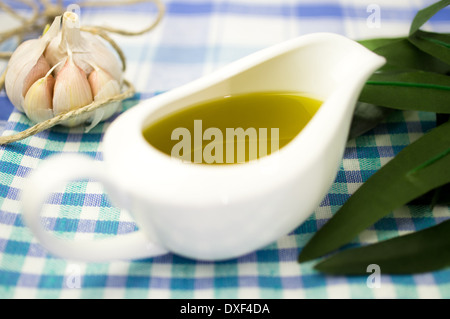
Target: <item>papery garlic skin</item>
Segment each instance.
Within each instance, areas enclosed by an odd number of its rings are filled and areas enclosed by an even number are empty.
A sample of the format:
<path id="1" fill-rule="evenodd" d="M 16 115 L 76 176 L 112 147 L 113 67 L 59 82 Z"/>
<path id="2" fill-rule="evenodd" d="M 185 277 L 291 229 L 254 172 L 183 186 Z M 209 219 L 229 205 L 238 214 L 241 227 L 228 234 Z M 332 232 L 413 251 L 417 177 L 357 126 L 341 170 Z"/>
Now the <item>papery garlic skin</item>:
<path id="1" fill-rule="evenodd" d="M 24 111 L 23 106 L 25 94 L 24 89 L 25 80 L 41 57 L 51 40 L 57 35 L 60 30 L 61 17 L 57 17 L 48 30 L 41 38 L 28 40 L 19 45 L 12 55 L 8 63 L 5 79 L 5 90 L 12 104 L 19 110 L 23 112 Z M 27 85 L 30 87 L 31 85 L 28 81 Z"/>
<path id="2" fill-rule="evenodd" d="M 103 44 L 100 38 L 89 33 L 82 33 L 78 25 L 78 16 L 72 12 L 67 12 L 61 17 L 57 17 L 49 29 L 41 38 L 26 41 L 19 46 L 12 56 L 8 64 L 5 81 L 5 88 L 8 96 L 15 107 L 26 114 L 30 120 L 37 123 L 44 121 L 62 113 L 80 108 L 95 102 L 100 103 L 120 94 L 123 80 L 121 65 L 116 55 L 107 46 Z M 93 111 L 83 113 L 61 123 L 66 126 L 74 126 L 85 123 L 90 124 L 89 129 L 114 114 L 122 104 L 119 100 L 104 105 Z"/>
<path id="3" fill-rule="evenodd" d="M 25 78 L 23 83 L 22 94 L 25 97 L 30 87 L 38 80 L 42 78 L 47 74 L 50 69 L 50 66 L 44 57 L 41 55 L 34 66 Z"/>
<path id="4" fill-rule="evenodd" d="M 71 12 L 66 12 L 63 16 L 62 24 L 63 24 L 61 32 L 49 43 L 45 53 L 45 58 L 53 65 L 68 56 L 67 47 L 72 51 L 74 62 L 89 75 L 93 70 L 92 65 L 96 65 L 100 68 L 106 70 L 122 85 L 123 76 L 120 63 L 118 63 L 116 55 L 105 45 L 100 40 L 97 36 L 89 33 L 82 33 L 79 28 L 74 27 L 78 21 L 78 16 Z"/>

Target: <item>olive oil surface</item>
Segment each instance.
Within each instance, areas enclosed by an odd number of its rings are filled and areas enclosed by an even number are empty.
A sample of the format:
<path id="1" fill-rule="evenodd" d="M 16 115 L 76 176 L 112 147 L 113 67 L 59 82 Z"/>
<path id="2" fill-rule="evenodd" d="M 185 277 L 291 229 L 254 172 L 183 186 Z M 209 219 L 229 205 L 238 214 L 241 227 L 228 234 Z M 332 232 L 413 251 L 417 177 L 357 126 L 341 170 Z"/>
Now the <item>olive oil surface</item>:
<path id="1" fill-rule="evenodd" d="M 299 134 L 320 107 L 323 102 L 306 96 L 285 92 L 262 92 L 228 96 L 192 105 L 157 120 L 143 130 L 143 135 L 149 144 L 167 155 L 180 158 L 187 162 L 210 164 L 231 164 L 247 162 L 267 155 L 283 147 Z"/>

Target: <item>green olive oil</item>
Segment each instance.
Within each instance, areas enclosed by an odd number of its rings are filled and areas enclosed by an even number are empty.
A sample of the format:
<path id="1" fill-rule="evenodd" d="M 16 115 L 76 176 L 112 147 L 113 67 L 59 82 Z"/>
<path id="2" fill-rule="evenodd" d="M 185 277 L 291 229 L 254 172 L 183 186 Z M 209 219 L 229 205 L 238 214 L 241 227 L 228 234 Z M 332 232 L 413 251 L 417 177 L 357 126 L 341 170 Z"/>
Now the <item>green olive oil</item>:
<path id="1" fill-rule="evenodd" d="M 208 164 L 232 164 L 248 162 L 270 154 L 285 146 L 304 128 L 322 104 L 319 100 L 297 94 L 281 92 L 264 92 L 227 96 L 193 105 L 168 115 L 152 123 L 144 129 L 143 135 L 147 142 L 160 151 L 170 156 L 179 158 L 186 162 Z"/>

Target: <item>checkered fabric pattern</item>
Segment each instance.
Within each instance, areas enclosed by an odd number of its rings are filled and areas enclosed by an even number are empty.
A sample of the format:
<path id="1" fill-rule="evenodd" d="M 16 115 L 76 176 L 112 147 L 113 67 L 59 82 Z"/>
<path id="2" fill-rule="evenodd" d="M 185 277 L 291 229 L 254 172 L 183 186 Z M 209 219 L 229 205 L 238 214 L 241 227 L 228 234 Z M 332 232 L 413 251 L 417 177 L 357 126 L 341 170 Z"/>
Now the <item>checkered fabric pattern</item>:
<path id="1" fill-rule="evenodd" d="M 370 132 L 348 142 L 343 161 L 334 183 L 320 205 L 305 222 L 294 231 L 268 246 L 239 258 L 220 262 L 206 262 L 188 259 L 172 254 L 144 260 L 101 263 L 79 263 L 57 258 L 42 248 L 22 221 L 20 195 L 28 174 L 51 154 L 69 152 L 83 153 L 102 161 L 102 137 L 112 119 L 97 126 L 87 134 L 80 128 L 56 127 L 21 141 L 0 148 L 0 298 L 338 298 L 450 298 L 450 269 L 425 274 L 397 276 L 381 275 L 381 288 L 368 288 L 366 276 L 327 276 L 313 270 L 314 262 L 298 264 L 296 260 L 302 248 L 319 228 L 334 214 L 359 186 L 403 148 L 435 126 L 434 114 L 415 112 L 396 112 Z M 126 77 L 136 85 L 138 92 L 135 97 L 124 102 L 124 110 L 129 109 L 140 101 L 193 80 L 245 55 L 276 43 L 308 33 L 325 31 L 339 33 L 354 39 L 406 35 L 415 12 L 433 2 L 421 0 L 378 1 L 366 0 L 166 0 L 167 14 L 156 30 L 139 37 L 114 36 L 128 59 Z M 129 213 L 111 205 L 101 184 L 91 181 L 71 182 L 52 194 L 44 207 L 42 215 L 47 227 L 58 235 L 74 240 L 114 236 L 135 230 L 136 226 Z M 423 206 L 407 206 L 393 212 L 363 232 L 354 240 L 353 245 L 375 242 L 434 225 L 450 216 L 448 207 L 435 207 L 433 211 Z M 82 23 L 99 25 L 104 24 L 136 30 L 148 25 L 156 11 L 149 3 L 128 7 L 85 10 L 81 12 Z M 14 110 L 8 120 L 3 134 L 11 134 L 28 128 L 32 123 L 22 114 Z M 450 10 L 443 10 L 425 28 L 435 31 L 450 31 Z M 380 9 L 380 25 L 371 23 L 369 5 L 375 5 Z M 0 13 L 0 28 L 10 27 L 11 23 L 4 13 Z M 4 91 L 0 95 L 0 108 L 11 108 Z M 2 50 L 13 49 L 15 43 L 4 43 Z"/>

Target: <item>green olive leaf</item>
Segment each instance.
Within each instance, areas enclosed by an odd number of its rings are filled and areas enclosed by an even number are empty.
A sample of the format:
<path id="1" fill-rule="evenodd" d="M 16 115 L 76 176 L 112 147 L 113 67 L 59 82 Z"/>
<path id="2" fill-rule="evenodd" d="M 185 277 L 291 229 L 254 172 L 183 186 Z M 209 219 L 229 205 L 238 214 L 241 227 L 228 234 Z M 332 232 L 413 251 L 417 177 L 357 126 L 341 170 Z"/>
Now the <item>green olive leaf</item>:
<path id="1" fill-rule="evenodd" d="M 446 63 L 450 66 L 450 34 L 442 34 L 423 31 L 419 30 L 412 34 L 408 39 L 412 44 L 421 50 Z"/>
<path id="2" fill-rule="evenodd" d="M 381 71 L 391 71 L 418 70 L 432 72 L 443 74 L 450 72 L 450 66 L 438 59 L 424 52 L 415 46 L 405 37 L 399 38 L 379 38 L 362 40 L 358 41 L 362 45 L 380 55 L 386 57 L 387 63 L 381 69 Z M 355 110 L 352 123 L 350 130 L 349 140 L 365 133 L 376 126 L 394 111 L 391 108 L 375 104 L 358 101 Z M 393 103 L 386 103 L 388 107 Z M 378 98 L 376 91 L 374 95 Z"/>
<path id="3" fill-rule="evenodd" d="M 429 205 L 431 210 L 432 209 L 437 205 L 450 205 L 450 184 L 446 184 L 423 195 L 415 199 L 408 203 L 408 204 L 413 205 L 425 205 L 425 206 Z"/>
<path id="4" fill-rule="evenodd" d="M 315 269 L 325 273 L 332 274 L 360 275 L 367 274 L 367 269 L 368 265 L 377 264 L 380 268 L 381 274 L 405 274 L 420 273 L 434 271 L 450 266 L 450 229 L 450 219 L 434 226 L 416 232 L 386 240 L 378 243 L 343 251 L 332 256 L 316 265 Z"/>
<path id="5" fill-rule="evenodd" d="M 383 273 L 394 274 L 405 274 L 426 272 L 439 270 L 450 265 L 450 239 L 448 235 L 450 230 L 450 220 L 442 223 L 411 234 L 394 238 L 374 244 L 354 249 L 345 250 L 327 259 L 316 265 L 316 269 L 326 273 L 339 274 L 363 274 L 369 264 L 377 264 Z M 422 164 L 407 173 L 407 177 L 416 185 L 440 174 L 445 175 L 450 182 L 450 147 L 439 154 Z"/>
<path id="6" fill-rule="evenodd" d="M 416 205 L 425 205 L 423 206 L 429 205 L 431 211 L 435 205 L 450 205 L 450 183 L 449 183 L 433 190 L 413 200 L 407 204 Z M 436 126 L 442 125 L 450 120 L 450 114 L 445 114 L 437 113 L 436 116 Z"/>
<path id="7" fill-rule="evenodd" d="M 368 49 L 372 51 L 384 46 L 401 41 L 407 40 L 407 38 L 405 37 L 400 37 L 396 38 L 383 38 L 363 39 L 356 41 Z"/>
<path id="8" fill-rule="evenodd" d="M 450 131 L 450 121 L 434 129 L 406 147 L 374 174 L 350 197 L 336 214 L 321 228 L 317 232 L 302 250 L 298 262 L 303 262 L 317 258 L 334 250 L 351 241 L 362 231 L 386 215 L 416 198 L 425 194 L 430 191 L 450 182 Z"/>
<path id="9" fill-rule="evenodd" d="M 386 116 L 382 111 L 389 109 L 427 111 L 437 113 L 437 127 L 406 147 L 372 176 L 358 189 L 332 218 L 318 231 L 302 250 L 298 258 L 299 262 L 309 261 L 329 253 L 350 242 L 362 231 L 397 208 L 409 203 L 446 204 L 450 203 L 450 124 L 448 120 L 450 112 L 450 54 L 450 35 L 423 31 L 419 29 L 440 10 L 450 5 L 450 0 L 442 0 L 418 12 L 411 25 L 408 37 L 367 39 L 358 41 L 362 45 L 387 59 L 386 65 L 373 75 L 366 84 L 360 95 L 352 125 L 353 133 L 357 136 L 375 125 Z M 317 265 L 316 270 L 334 274 L 366 274 L 367 265 L 378 264 L 384 273 L 413 273 L 436 270 L 450 265 L 450 240 L 448 236 L 450 229 L 450 221 L 414 233 L 363 247 L 345 250 L 336 254 Z"/>
<path id="10" fill-rule="evenodd" d="M 419 11 L 416 15 L 411 24 L 410 28 L 409 35 L 412 35 L 417 31 L 433 16 L 439 11 L 450 5 L 450 0 L 441 0 Z"/>
<path id="11" fill-rule="evenodd" d="M 432 55 L 425 52 L 414 45 L 407 39 L 398 40 L 374 49 L 373 52 L 386 58 L 387 62 L 386 65 L 381 68 L 381 70 L 400 69 L 406 70 L 411 69 L 437 73 L 441 74 L 445 74 L 450 71 L 450 65 L 444 62 L 440 59 Z M 446 48 L 447 54 L 450 53 Z"/>
<path id="12" fill-rule="evenodd" d="M 444 75 L 431 72 L 406 70 L 408 71 L 384 71 L 373 74 L 364 87 L 359 97 L 359 101 L 391 108 L 403 110 L 414 110 L 450 114 L 450 77 Z"/>
<path id="13" fill-rule="evenodd" d="M 423 51 L 411 43 L 408 38 L 405 37 L 401 38 L 379 38 L 357 41 L 361 44 L 375 53 L 386 58 L 387 62 L 380 70 L 401 69 L 405 70 L 408 69 L 413 69 L 444 74 L 450 71 L 450 65 L 441 61 L 441 60 Z"/>

